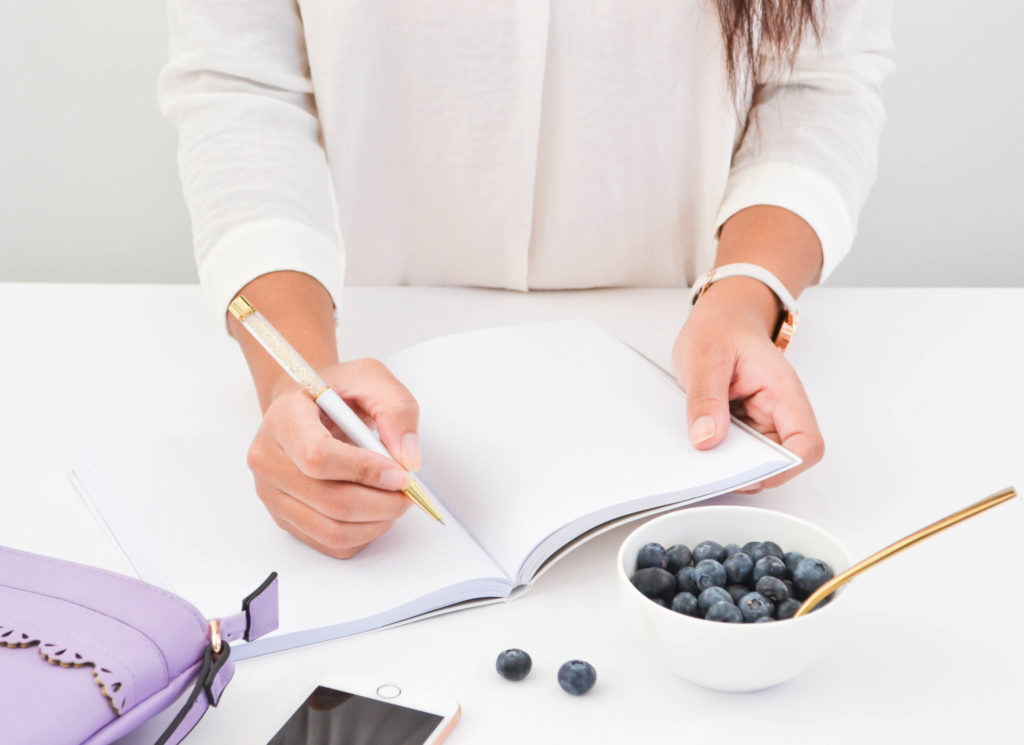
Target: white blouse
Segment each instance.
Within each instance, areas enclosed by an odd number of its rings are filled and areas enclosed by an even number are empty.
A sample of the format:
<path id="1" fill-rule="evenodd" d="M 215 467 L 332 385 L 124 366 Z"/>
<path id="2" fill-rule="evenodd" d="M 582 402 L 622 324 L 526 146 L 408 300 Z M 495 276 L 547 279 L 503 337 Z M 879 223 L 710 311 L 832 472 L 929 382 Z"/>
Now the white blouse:
<path id="1" fill-rule="evenodd" d="M 717 230 L 733 213 L 757 203 L 783 206 L 804 218 L 818 234 L 824 253 L 824 279 L 852 244 L 858 214 L 874 179 L 883 114 L 879 85 L 889 70 L 891 0 L 827 0 L 824 41 L 805 41 L 794 68 L 768 78 L 756 112 L 736 111 L 724 69 L 724 49 L 717 14 L 710 0 L 495 0 L 469 3 L 449 0 L 170 0 L 170 60 L 160 80 L 161 107 L 180 129 L 179 166 L 192 221 L 199 276 L 221 315 L 235 292 L 253 277 L 283 268 L 302 271 L 318 279 L 338 302 L 343 283 L 471 285 L 515 289 L 687 285 L 713 262 Z"/>

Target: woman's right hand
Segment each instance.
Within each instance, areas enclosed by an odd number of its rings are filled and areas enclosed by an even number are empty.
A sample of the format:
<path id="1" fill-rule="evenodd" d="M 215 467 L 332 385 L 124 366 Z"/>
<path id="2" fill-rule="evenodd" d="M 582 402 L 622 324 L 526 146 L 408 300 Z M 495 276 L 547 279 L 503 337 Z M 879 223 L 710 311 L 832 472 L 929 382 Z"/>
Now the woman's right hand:
<path id="1" fill-rule="evenodd" d="M 412 503 L 399 491 L 409 482 L 407 470 L 418 470 L 420 459 L 417 432 L 419 410 L 415 399 L 382 363 L 372 358 L 330 365 L 319 369 L 321 376 L 370 427 L 376 426 L 381 440 L 395 460 L 352 445 L 303 389 L 289 380 L 280 382 L 274 389 L 261 426 L 250 447 L 247 462 L 254 476 L 257 493 L 278 526 L 317 550 L 334 558 L 349 558 L 388 530 Z"/>

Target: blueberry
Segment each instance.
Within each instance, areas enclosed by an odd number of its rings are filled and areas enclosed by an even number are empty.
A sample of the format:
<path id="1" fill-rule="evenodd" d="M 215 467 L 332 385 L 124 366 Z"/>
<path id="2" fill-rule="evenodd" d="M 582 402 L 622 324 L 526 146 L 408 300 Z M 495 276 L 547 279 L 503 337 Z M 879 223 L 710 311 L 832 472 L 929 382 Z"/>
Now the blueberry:
<path id="1" fill-rule="evenodd" d="M 833 577 L 833 572 L 827 563 L 819 559 L 813 558 L 804 558 L 798 562 L 797 567 L 793 574 L 793 581 L 799 593 L 806 597 L 812 593 L 827 581 Z"/>
<path id="2" fill-rule="evenodd" d="M 737 605 L 745 622 L 753 622 L 764 616 L 772 616 L 775 610 L 775 605 L 769 600 L 761 594 L 757 592 L 750 592 L 742 598 Z"/>
<path id="3" fill-rule="evenodd" d="M 496 670 L 502 677 L 512 681 L 520 681 L 528 675 L 532 667 L 532 660 L 529 654 L 519 648 L 512 648 L 504 651 L 499 654 L 496 661 Z"/>
<path id="4" fill-rule="evenodd" d="M 784 554 L 780 546 L 776 543 L 772 541 L 765 541 L 760 543 L 754 551 L 752 558 L 756 562 L 765 556 L 774 556 L 783 560 Z"/>
<path id="5" fill-rule="evenodd" d="M 797 598 L 798 594 L 795 586 L 791 579 L 783 579 L 782 581 L 787 588 L 789 597 L 792 598 Z"/>
<path id="6" fill-rule="evenodd" d="M 677 572 L 675 576 L 678 590 L 689 592 L 695 595 L 699 595 L 701 588 L 698 587 L 694 578 L 694 566 L 687 566 Z"/>
<path id="7" fill-rule="evenodd" d="M 703 541 L 695 546 L 692 553 L 695 562 L 700 563 L 701 561 L 710 559 L 719 562 L 725 560 L 725 550 L 723 546 L 716 542 L 712 541 Z"/>
<path id="8" fill-rule="evenodd" d="M 724 588 L 713 586 L 702 591 L 698 598 L 698 607 L 701 615 L 705 616 L 712 605 L 718 602 L 726 602 L 732 604 L 732 598 Z"/>
<path id="9" fill-rule="evenodd" d="M 755 590 L 777 605 L 789 598 L 789 592 L 784 582 L 776 577 L 767 575 L 760 578 L 756 584 Z"/>
<path id="10" fill-rule="evenodd" d="M 710 608 L 705 618 L 710 621 L 715 621 L 731 623 L 743 623 L 743 616 L 738 608 L 734 604 L 727 602 L 721 601 L 713 604 Z"/>
<path id="11" fill-rule="evenodd" d="M 667 569 L 668 557 L 665 549 L 660 543 L 648 543 L 639 550 L 636 562 L 636 568 L 641 569 L 655 567 L 663 569 Z"/>
<path id="12" fill-rule="evenodd" d="M 795 551 L 791 551 L 785 553 L 782 557 L 790 576 L 794 573 L 797 565 L 804 557 L 801 553 Z"/>
<path id="13" fill-rule="evenodd" d="M 727 574 L 725 568 L 718 561 L 711 559 L 705 559 L 698 562 L 694 569 L 693 578 L 697 585 L 702 590 L 712 586 L 718 586 L 724 588 L 727 583 Z"/>
<path id="14" fill-rule="evenodd" d="M 783 601 L 777 606 L 776 613 L 776 619 L 783 620 L 792 618 L 801 605 L 801 601 L 791 598 Z"/>
<path id="15" fill-rule="evenodd" d="M 742 550 L 745 553 L 753 559 L 755 551 L 759 545 L 760 542 L 756 541 L 752 541 L 743 545 Z"/>
<path id="16" fill-rule="evenodd" d="M 725 557 L 728 558 L 733 555 L 742 551 L 741 545 L 734 543 L 729 543 L 724 547 L 725 553 Z"/>
<path id="17" fill-rule="evenodd" d="M 689 592 L 679 592 L 673 599 L 671 605 L 672 610 L 689 616 L 698 617 L 698 598 Z"/>
<path id="18" fill-rule="evenodd" d="M 753 623 L 760 623 L 773 622 L 777 620 L 769 616 L 763 616 L 756 619 Z"/>
<path id="19" fill-rule="evenodd" d="M 742 584 L 750 581 L 754 566 L 754 562 L 752 558 L 745 553 L 741 551 L 727 558 L 722 565 L 725 568 L 729 584 Z"/>
<path id="20" fill-rule="evenodd" d="M 670 604 L 664 599 L 660 597 L 655 598 L 650 598 L 652 602 L 656 603 L 662 607 L 669 608 Z"/>
<path id="21" fill-rule="evenodd" d="M 739 599 L 751 591 L 749 587 L 743 584 L 734 584 L 726 587 L 727 591 L 731 597 L 734 603 L 738 603 Z"/>
<path id="22" fill-rule="evenodd" d="M 571 660 L 563 664 L 559 669 L 557 675 L 558 682 L 562 689 L 573 695 L 583 695 L 593 687 L 596 681 L 596 670 L 590 663 L 579 660 Z"/>
<path id="23" fill-rule="evenodd" d="M 771 555 L 767 555 L 758 560 L 755 564 L 753 569 L 752 578 L 755 583 L 764 576 L 772 576 L 782 579 L 786 574 L 786 568 L 781 558 Z"/>
<path id="24" fill-rule="evenodd" d="M 690 550 L 685 544 L 675 544 L 667 550 L 667 556 L 668 560 L 666 569 L 674 574 L 686 567 L 692 565 L 692 555 Z"/>
<path id="25" fill-rule="evenodd" d="M 631 579 L 632 584 L 645 596 L 652 599 L 659 598 L 669 603 L 676 592 L 676 581 L 674 576 L 663 568 L 649 567 L 636 571 Z"/>

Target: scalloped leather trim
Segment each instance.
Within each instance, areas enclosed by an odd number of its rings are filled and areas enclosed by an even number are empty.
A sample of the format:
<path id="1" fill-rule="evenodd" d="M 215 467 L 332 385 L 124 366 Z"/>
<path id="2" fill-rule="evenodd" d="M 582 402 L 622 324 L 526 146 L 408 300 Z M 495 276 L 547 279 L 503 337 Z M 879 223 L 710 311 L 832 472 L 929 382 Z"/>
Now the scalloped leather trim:
<path id="1" fill-rule="evenodd" d="M 126 700 L 126 693 L 116 674 L 112 671 L 84 658 L 66 646 L 36 639 L 14 629 L 0 625 L 0 648 L 27 648 L 36 647 L 41 659 L 52 665 L 64 668 L 92 668 L 92 676 L 101 693 L 108 703 L 115 716 L 120 716 Z"/>

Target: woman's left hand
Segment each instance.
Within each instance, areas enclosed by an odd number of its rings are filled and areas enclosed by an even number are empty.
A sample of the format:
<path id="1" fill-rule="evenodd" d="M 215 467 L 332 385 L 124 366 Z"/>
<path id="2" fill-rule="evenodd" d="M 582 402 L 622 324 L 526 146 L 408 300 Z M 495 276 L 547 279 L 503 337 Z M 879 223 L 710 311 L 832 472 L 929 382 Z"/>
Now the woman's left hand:
<path id="1" fill-rule="evenodd" d="M 781 484 L 820 461 L 824 453 L 824 443 L 811 406 L 796 372 L 770 338 L 778 312 L 777 302 L 770 290 L 759 282 L 745 277 L 722 279 L 712 285 L 693 309 L 677 338 L 673 350 L 673 364 L 676 376 L 688 397 L 687 419 L 691 442 L 699 449 L 711 449 L 724 439 L 732 414 L 801 458 L 801 465 L 744 490 L 750 492 Z"/>

